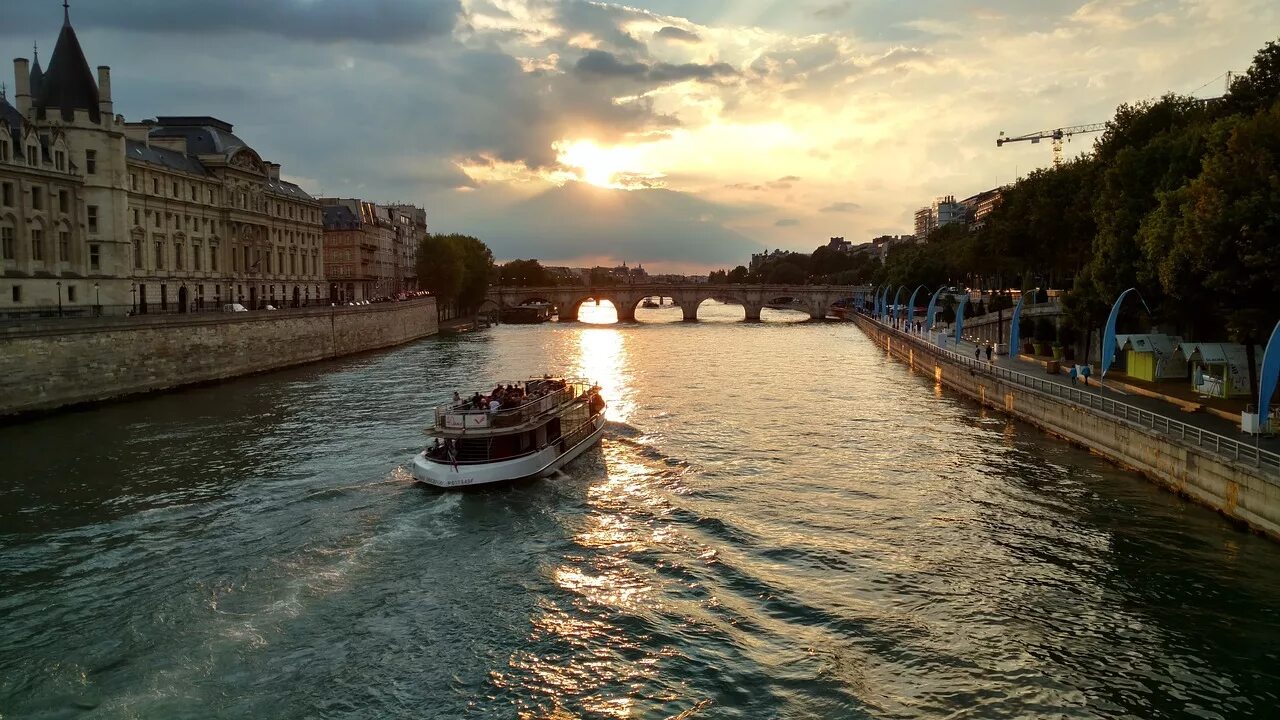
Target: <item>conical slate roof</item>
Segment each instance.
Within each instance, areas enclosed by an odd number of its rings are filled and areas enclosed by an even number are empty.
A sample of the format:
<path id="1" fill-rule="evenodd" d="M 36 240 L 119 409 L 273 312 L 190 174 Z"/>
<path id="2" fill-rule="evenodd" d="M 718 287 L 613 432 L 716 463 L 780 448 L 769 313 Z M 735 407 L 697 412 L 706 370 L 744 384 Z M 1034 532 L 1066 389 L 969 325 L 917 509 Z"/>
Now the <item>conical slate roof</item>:
<path id="1" fill-rule="evenodd" d="M 30 72 L 29 79 L 29 86 L 31 97 L 38 98 L 42 96 L 44 74 L 38 56 L 38 48 L 33 47 L 33 65 Z"/>
<path id="2" fill-rule="evenodd" d="M 60 109 L 63 120 L 70 121 L 74 119 L 74 110 L 87 110 L 92 121 L 97 124 L 100 120 L 98 88 L 77 37 L 67 17 L 61 30 L 47 71 L 43 76 L 42 83 L 43 87 L 36 106 L 43 114 L 52 109 Z"/>

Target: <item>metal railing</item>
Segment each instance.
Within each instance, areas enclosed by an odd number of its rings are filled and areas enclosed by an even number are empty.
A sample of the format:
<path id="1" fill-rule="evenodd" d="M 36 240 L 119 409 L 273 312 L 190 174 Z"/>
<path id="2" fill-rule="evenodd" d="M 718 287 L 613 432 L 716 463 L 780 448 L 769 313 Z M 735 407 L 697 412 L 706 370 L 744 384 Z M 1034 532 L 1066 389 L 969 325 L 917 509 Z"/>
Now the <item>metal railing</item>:
<path id="1" fill-rule="evenodd" d="M 466 399 L 459 404 L 440 407 L 435 410 L 435 426 L 440 429 L 459 430 L 483 430 L 521 425 L 532 418 L 545 413 L 584 394 L 590 386 L 589 381 L 578 379 L 540 378 L 518 383 L 529 394 L 539 392 L 537 384 L 563 381 L 566 386 L 548 393 L 530 397 L 527 401 L 516 407 L 504 408 L 494 411 L 472 407 Z"/>
<path id="2" fill-rule="evenodd" d="M 1248 463 L 1280 473 L 1280 454 L 1257 447 L 1150 411 L 1077 388 L 1001 367 L 989 362 L 984 362 L 938 346 L 921 337 L 891 327 L 870 316 L 864 316 L 887 333 L 941 355 L 976 372 L 983 373 L 1086 408 L 1160 432 L 1225 458 Z"/>

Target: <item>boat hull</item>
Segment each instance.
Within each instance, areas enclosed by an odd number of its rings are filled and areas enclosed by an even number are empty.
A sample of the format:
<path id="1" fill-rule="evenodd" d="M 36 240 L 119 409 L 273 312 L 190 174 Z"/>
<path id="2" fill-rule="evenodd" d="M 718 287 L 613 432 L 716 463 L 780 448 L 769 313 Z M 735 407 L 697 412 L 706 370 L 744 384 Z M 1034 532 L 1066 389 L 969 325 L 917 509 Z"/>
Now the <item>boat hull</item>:
<path id="1" fill-rule="evenodd" d="M 576 444 L 560 453 L 557 445 L 552 445 L 530 454 L 508 460 L 482 463 L 454 465 L 430 460 L 423 452 L 414 457 L 411 469 L 413 475 L 419 482 L 443 489 L 454 489 L 494 484 L 549 476 L 596 444 L 602 435 L 605 427 L 605 416 L 601 413 L 592 418 L 593 431 Z"/>

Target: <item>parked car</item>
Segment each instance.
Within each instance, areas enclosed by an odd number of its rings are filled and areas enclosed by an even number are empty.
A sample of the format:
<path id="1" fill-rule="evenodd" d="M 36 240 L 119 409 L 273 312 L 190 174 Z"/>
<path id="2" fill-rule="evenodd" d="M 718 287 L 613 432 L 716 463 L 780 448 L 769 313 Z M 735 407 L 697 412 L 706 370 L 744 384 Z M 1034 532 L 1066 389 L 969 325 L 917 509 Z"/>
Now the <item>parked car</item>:
<path id="1" fill-rule="evenodd" d="M 240 303 L 229 303 L 222 306 L 222 312 L 246 312 L 249 310 Z"/>

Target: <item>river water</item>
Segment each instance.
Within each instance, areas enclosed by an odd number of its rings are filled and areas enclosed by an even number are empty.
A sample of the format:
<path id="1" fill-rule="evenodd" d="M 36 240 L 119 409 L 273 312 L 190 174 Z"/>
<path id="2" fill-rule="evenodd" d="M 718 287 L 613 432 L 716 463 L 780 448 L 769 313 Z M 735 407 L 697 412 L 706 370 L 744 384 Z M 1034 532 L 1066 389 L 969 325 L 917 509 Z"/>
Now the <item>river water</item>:
<path id="1" fill-rule="evenodd" d="M 504 327 L 0 428 L 0 718 L 1181 718 L 1277 717 L 1280 692 L 1280 549 L 1077 449 L 976 407 L 889 359 L 849 324 L 785 323 L 803 316 L 767 311 L 764 324 L 737 323 L 741 308 L 706 304 L 696 325 L 679 323 L 679 309 L 640 310 L 644 324 L 620 327 L 567 324 Z M 599 381 L 609 401 L 610 429 L 601 445 L 552 479 L 493 490 L 448 495 L 413 484 L 405 468 L 438 399 L 543 371 L 578 373 Z"/>

